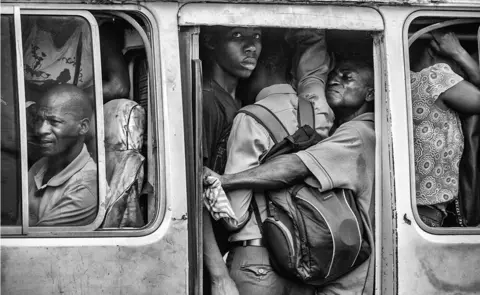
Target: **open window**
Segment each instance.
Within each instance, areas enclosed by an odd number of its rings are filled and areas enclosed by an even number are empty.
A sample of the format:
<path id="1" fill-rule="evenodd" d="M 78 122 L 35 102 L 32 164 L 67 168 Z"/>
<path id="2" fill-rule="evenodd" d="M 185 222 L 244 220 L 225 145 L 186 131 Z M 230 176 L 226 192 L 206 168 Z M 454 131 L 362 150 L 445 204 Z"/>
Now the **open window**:
<path id="1" fill-rule="evenodd" d="M 154 230 L 153 225 L 158 226 L 164 199 L 159 188 L 157 149 L 157 102 L 152 99 L 157 91 L 153 73 L 151 36 L 146 35 L 152 30 L 144 15 L 114 11 L 96 11 L 72 10 L 56 11 L 18 8 L 14 6 L 2 6 L 1 27 L 3 49 L 1 57 L 2 71 L 1 78 L 2 112 L 1 137 L 2 213 L 1 218 L 2 236 L 50 236 L 52 232 L 57 236 L 102 236 L 121 235 L 143 235 Z M 126 86 L 111 95 L 110 85 L 120 84 L 116 69 L 112 56 L 118 53 L 124 66 Z M 72 150 L 76 151 L 73 157 L 64 157 Z M 81 103 L 85 95 L 89 104 Z"/>
<path id="2" fill-rule="evenodd" d="M 202 221 L 198 212 L 202 212 L 201 184 L 197 174 L 199 170 L 190 168 L 201 166 L 203 160 L 205 149 L 202 145 L 202 136 L 209 136 L 200 132 L 205 129 L 198 126 L 206 118 L 202 118 L 202 90 L 198 88 L 202 83 L 193 77 L 199 74 L 193 70 L 192 64 L 202 61 L 203 83 L 203 87 L 209 86 L 204 83 L 208 81 L 209 65 L 208 56 L 202 48 L 202 34 L 213 26 L 221 26 L 229 28 L 242 27 L 253 27 L 261 29 L 263 34 L 281 34 L 288 29 L 301 29 L 310 28 L 326 30 L 328 52 L 337 59 L 353 57 L 365 60 L 373 66 L 375 74 L 375 101 L 377 142 L 382 142 L 382 138 L 386 119 L 385 112 L 385 91 L 383 87 L 382 48 L 382 39 L 383 23 L 379 14 L 370 8 L 324 6 L 320 6 L 258 5 L 224 4 L 187 4 L 181 9 L 179 14 L 182 66 L 183 95 L 187 157 L 187 173 L 190 173 L 189 202 L 188 210 L 192 226 L 189 232 L 189 240 L 202 241 L 201 225 Z M 189 259 L 198 267 L 192 268 L 192 277 L 201 278 L 201 242 L 195 251 L 191 251 Z M 241 100 L 243 106 L 253 102 L 252 97 L 248 98 L 240 82 L 236 92 L 237 99 Z M 378 178 L 376 190 L 377 194 L 375 202 L 382 203 L 380 174 L 383 166 L 378 164 L 376 174 Z M 377 147 L 377 163 L 381 163 L 382 152 L 383 148 Z M 208 13 L 197 13 L 201 11 L 215 11 L 215 17 Z M 381 213 L 381 205 L 377 205 L 377 213 Z M 376 231 L 381 232 L 381 226 L 377 224 Z M 197 287 L 201 284 L 193 284 Z"/>
<path id="3" fill-rule="evenodd" d="M 468 67 L 478 68 L 480 13 L 438 12 L 416 12 L 407 21 L 404 32 L 406 48 L 406 63 L 409 99 L 411 163 L 412 203 L 416 221 L 426 231 L 437 234 L 452 234 L 479 233 L 473 227 L 480 225 L 480 173 L 478 124 L 479 116 L 473 112 L 474 106 L 469 110 L 450 100 L 456 95 L 451 93 L 467 82 L 471 87 L 479 89 L 480 87 L 469 71 Z M 441 35 L 450 40 L 449 44 L 462 52 L 460 57 L 438 47 Z M 470 100 L 466 91 L 457 101 Z"/>

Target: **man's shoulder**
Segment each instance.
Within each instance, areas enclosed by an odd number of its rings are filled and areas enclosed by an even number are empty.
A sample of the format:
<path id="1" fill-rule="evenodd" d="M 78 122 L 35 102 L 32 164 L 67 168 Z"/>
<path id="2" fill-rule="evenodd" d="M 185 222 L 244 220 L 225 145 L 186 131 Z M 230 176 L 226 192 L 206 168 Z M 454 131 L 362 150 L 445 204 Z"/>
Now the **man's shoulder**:
<path id="1" fill-rule="evenodd" d="M 93 192 L 97 192 L 96 191 L 98 180 L 97 169 L 97 165 L 91 157 L 90 157 L 85 165 L 74 174 L 69 181 L 70 185 L 84 186 L 88 188 Z"/>

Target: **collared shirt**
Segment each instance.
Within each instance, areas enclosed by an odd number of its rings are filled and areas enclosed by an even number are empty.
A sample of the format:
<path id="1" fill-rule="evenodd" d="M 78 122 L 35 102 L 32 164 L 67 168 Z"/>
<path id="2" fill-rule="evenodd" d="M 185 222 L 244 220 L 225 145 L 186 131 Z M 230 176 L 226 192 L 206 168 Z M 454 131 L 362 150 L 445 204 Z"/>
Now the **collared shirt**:
<path id="1" fill-rule="evenodd" d="M 463 80 L 463 78 L 457 74 L 446 63 L 440 63 L 424 69 L 417 73 L 411 71 L 411 84 L 413 111 L 416 197 L 417 205 L 431 205 L 444 204 L 457 198 L 459 181 L 459 165 L 464 147 L 464 138 L 458 113 L 450 108 L 445 110 L 437 106 L 435 102 L 440 95 Z"/>
<path id="2" fill-rule="evenodd" d="M 313 175 L 305 179 L 306 183 L 323 191 L 329 190 L 333 188 L 340 188 L 351 189 L 357 198 L 357 202 L 362 218 L 367 237 L 372 250 L 370 257 L 363 263 L 349 273 L 322 288 L 317 294 L 373 294 L 374 260 L 374 244 L 373 235 L 374 213 L 374 184 L 375 162 L 375 148 L 374 113 L 365 113 L 339 126 L 333 135 L 317 144 L 297 154 Z"/>
<path id="3" fill-rule="evenodd" d="M 235 118 L 227 146 L 227 153 L 228 157 L 225 172 L 227 174 L 231 174 L 243 171 L 260 165 L 260 160 L 265 153 L 267 153 L 274 143 L 267 130 L 253 118 L 243 113 L 239 113 Z M 256 103 L 264 106 L 273 112 L 284 125 L 289 134 L 293 134 L 298 128 L 297 116 L 298 98 L 294 89 L 289 84 L 277 84 L 263 89 L 257 96 Z M 240 223 L 246 219 L 249 215 L 248 211 L 253 194 L 252 190 L 244 189 L 232 191 L 227 193 L 233 209 Z M 232 241 L 237 241 L 262 238 L 255 218 L 250 218 L 246 225 L 238 232 L 232 235 L 229 240 Z M 256 193 L 255 197 L 258 205 L 262 220 L 266 219 L 266 205 L 264 196 L 260 193 Z M 318 107 L 322 104 L 314 104 L 315 122 L 322 125 L 325 121 L 319 118 L 324 118 L 325 110 Z"/>
<path id="4" fill-rule="evenodd" d="M 30 218 L 29 222 L 30 226 L 60 226 L 85 225 L 94 221 L 97 212 L 98 202 L 97 175 L 97 168 L 95 163 L 89 154 L 85 145 L 83 145 L 82 151 L 70 164 L 59 173 L 53 176 L 46 184 L 42 184 L 44 176 L 48 168 L 48 158 L 43 158 L 36 162 L 31 168 L 29 172 L 29 212 Z"/>

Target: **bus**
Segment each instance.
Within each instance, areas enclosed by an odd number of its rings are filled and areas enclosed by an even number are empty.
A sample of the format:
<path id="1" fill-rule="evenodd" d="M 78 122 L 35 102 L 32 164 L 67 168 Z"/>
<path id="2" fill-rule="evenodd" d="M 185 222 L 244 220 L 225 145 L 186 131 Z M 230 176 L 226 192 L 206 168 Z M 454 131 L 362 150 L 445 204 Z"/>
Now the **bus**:
<path id="1" fill-rule="evenodd" d="M 478 294 L 480 290 L 480 228 L 476 226 L 432 228 L 422 223 L 416 206 L 414 144 L 410 79 L 409 41 L 439 27 L 452 29 L 470 53 L 478 52 L 480 44 L 480 2 L 473 0 L 315 0 L 295 1 L 281 0 L 195 1 L 151 0 L 131 1 L 75 0 L 69 1 L 47 0 L 6 0 L 0 5 L 2 42 L 1 77 L 2 186 L 1 195 L 1 289 L 3 294 L 202 294 L 203 275 L 202 240 L 202 185 L 200 177 L 202 169 L 202 62 L 200 38 L 203 29 L 212 26 L 269 28 L 273 30 L 309 28 L 326 30 L 328 49 L 340 55 L 356 48 L 373 61 L 375 76 L 375 132 L 376 136 L 375 213 L 375 246 L 371 254 L 375 260 L 375 294 Z M 46 80 L 53 78 L 37 68 L 47 57 L 29 42 L 33 21 L 39 26 L 42 21 L 56 21 L 58 28 L 73 20 L 83 30 L 79 38 L 84 41 L 74 44 L 77 59 L 80 45 L 90 59 L 90 76 L 76 68 L 68 77 L 85 84 L 94 99 L 95 132 L 90 138 L 98 179 L 98 205 L 90 223 L 76 226 L 51 225 L 35 226 L 29 214 L 29 158 L 33 149 L 29 142 L 29 90 L 26 80 L 42 77 Z M 100 31 L 104 24 L 113 25 L 121 37 L 116 43 L 126 63 L 129 90 L 124 97 L 143 108 L 144 125 L 138 138 L 136 170 L 127 164 L 116 177 L 129 176 L 132 180 L 124 189 L 135 192 L 133 197 L 123 191 L 112 202 L 110 190 L 116 185 L 109 176 L 111 153 L 107 139 L 107 105 L 103 90 L 106 55 L 101 52 L 102 38 L 109 38 Z M 106 221 L 117 210 L 133 209 L 137 210 L 139 222 L 131 222 L 130 215 L 114 216 L 121 222 L 109 225 Z"/>

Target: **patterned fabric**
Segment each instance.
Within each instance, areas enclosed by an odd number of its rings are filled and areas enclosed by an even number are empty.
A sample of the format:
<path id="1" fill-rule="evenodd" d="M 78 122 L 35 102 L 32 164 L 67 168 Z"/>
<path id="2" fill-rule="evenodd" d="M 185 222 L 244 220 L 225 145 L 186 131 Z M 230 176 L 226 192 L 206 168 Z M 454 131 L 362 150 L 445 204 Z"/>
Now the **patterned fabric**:
<path id="1" fill-rule="evenodd" d="M 464 144 L 460 120 L 457 113 L 451 109 L 443 110 L 434 103 L 438 96 L 464 79 L 454 72 L 447 64 L 440 63 L 424 69 L 417 73 L 411 72 L 411 83 L 413 107 L 414 139 L 416 195 L 418 205 L 430 205 L 448 202 L 457 198 L 458 193 L 459 163 L 462 155 Z"/>
<path id="2" fill-rule="evenodd" d="M 208 176 L 204 181 L 207 186 L 204 190 L 203 196 L 204 200 L 204 205 L 210 213 L 212 217 L 216 220 L 223 218 L 229 219 L 229 222 L 236 224 L 238 223 L 237 219 L 229 201 L 224 191 L 221 186 L 219 179 L 211 176 Z"/>
<path id="3" fill-rule="evenodd" d="M 25 80 L 40 86 L 46 86 L 66 83 L 73 84 L 75 73 L 77 50 L 80 37 L 82 40 L 82 49 L 80 70 L 78 74 L 78 86 L 82 89 L 93 85 L 93 62 L 91 46 L 91 34 L 87 23 L 84 22 L 78 26 L 70 37 L 59 49 L 54 44 L 51 33 L 42 30 L 34 23 L 30 33 L 24 43 L 24 70 Z"/>
<path id="4" fill-rule="evenodd" d="M 106 174 L 109 187 L 106 198 L 106 215 L 102 227 L 107 228 L 140 227 L 144 225 L 143 215 L 139 203 L 139 198 L 142 193 L 144 178 L 144 157 L 138 152 L 142 149 L 145 121 L 145 110 L 135 102 L 127 99 L 117 99 L 108 102 L 104 106 L 105 134 L 106 164 Z"/>

